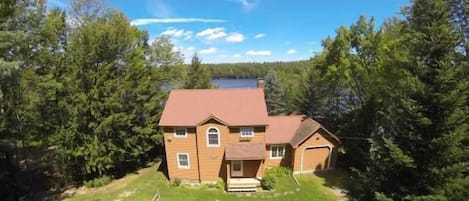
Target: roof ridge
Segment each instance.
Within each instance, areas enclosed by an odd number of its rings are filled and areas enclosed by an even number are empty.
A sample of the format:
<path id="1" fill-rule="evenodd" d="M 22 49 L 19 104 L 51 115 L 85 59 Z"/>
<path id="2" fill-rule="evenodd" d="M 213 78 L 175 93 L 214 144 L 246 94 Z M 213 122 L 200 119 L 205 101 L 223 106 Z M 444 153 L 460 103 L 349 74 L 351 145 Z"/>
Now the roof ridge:
<path id="1" fill-rule="evenodd" d="M 304 117 L 307 115 L 269 115 L 268 117 L 270 118 L 283 117 Z"/>
<path id="2" fill-rule="evenodd" d="M 211 89 L 173 89 L 170 91 L 225 91 L 242 90 L 240 91 L 249 90 L 264 90 L 260 88 L 213 88 Z"/>

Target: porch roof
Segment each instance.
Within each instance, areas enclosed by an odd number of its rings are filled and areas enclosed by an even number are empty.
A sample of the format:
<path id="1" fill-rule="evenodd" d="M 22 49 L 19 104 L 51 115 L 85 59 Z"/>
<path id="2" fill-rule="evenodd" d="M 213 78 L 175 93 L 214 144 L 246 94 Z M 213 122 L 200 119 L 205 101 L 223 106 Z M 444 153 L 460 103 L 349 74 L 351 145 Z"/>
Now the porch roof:
<path id="1" fill-rule="evenodd" d="M 225 152 L 225 156 L 226 160 L 261 160 L 265 159 L 265 155 L 266 145 L 263 143 L 240 143 L 238 144 L 228 144 L 226 147 Z"/>

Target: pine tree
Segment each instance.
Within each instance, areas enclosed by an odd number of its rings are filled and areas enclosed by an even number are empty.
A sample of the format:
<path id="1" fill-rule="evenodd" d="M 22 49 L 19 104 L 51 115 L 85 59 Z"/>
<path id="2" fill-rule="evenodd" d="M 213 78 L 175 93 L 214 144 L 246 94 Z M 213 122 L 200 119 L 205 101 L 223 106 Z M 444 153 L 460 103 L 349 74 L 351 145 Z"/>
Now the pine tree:
<path id="1" fill-rule="evenodd" d="M 68 94 L 66 98 L 68 105 L 67 109 L 72 114 L 59 133 L 61 157 L 67 165 L 67 169 L 79 180 L 87 179 L 112 174 L 123 174 L 128 166 L 138 164 L 156 144 L 160 137 L 157 127 L 157 123 L 161 109 L 161 100 L 164 96 L 160 90 L 161 82 L 157 71 L 147 66 L 144 55 L 146 34 L 130 24 L 126 17 L 121 13 L 114 10 L 109 10 L 93 19 L 83 18 L 91 21 L 84 23 L 79 23 L 81 26 L 75 28 L 70 37 L 70 44 L 67 49 L 67 54 L 72 58 L 67 76 L 71 78 L 67 86 Z"/>
<path id="2" fill-rule="evenodd" d="M 280 80 L 277 76 L 277 73 L 274 71 L 269 71 L 266 76 L 265 79 L 265 85 L 264 89 L 265 97 L 266 104 L 269 115 L 276 115 L 285 113 L 287 109 L 286 105 L 284 89 Z"/>
<path id="3" fill-rule="evenodd" d="M 469 149 L 467 143 L 469 139 L 467 95 L 467 77 L 461 78 L 460 73 L 464 72 L 463 64 L 456 59 L 459 53 L 457 49 L 459 39 L 451 22 L 451 14 L 448 5 L 442 0 L 416 0 L 407 14 L 407 21 L 402 33 L 404 38 L 403 43 L 409 50 L 403 70 L 401 81 L 408 84 L 403 91 L 388 91 L 393 94 L 387 107 L 383 111 L 384 115 L 380 121 L 380 127 L 375 134 L 371 151 L 371 165 L 363 175 L 364 187 L 369 192 L 377 192 L 374 199 L 381 200 L 465 200 L 469 194 L 469 178 L 467 174 L 467 165 L 469 161 Z"/>
<path id="4" fill-rule="evenodd" d="M 11 108 L 11 101 L 13 101 L 14 97 L 12 85 L 14 86 L 18 84 L 18 69 L 22 61 L 15 60 L 10 53 L 16 43 L 20 41 L 23 34 L 10 29 L 6 21 L 14 17 L 15 9 L 17 5 L 15 0 L 9 0 L 7 1 L 2 1 L 0 9 L 0 128 L 1 138 L 11 137 L 12 135 L 10 120 L 13 118 L 14 114 L 12 114 L 13 110 Z"/>
<path id="5" fill-rule="evenodd" d="M 309 117 L 319 121 L 323 120 L 325 117 L 324 111 L 325 111 L 324 107 L 325 103 L 323 102 L 325 93 L 323 91 L 321 85 L 321 79 L 319 73 L 316 69 L 311 69 L 307 73 L 306 77 L 303 82 L 302 88 L 302 92 L 301 97 L 299 101 L 301 106 L 300 107 L 301 112 Z"/>
<path id="6" fill-rule="evenodd" d="M 211 77 L 210 72 L 206 67 L 202 65 L 200 60 L 197 55 L 198 54 L 194 54 L 193 58 L 192 56 L 191 64 L 187 72 L 186 80 L 185 80 L 183 88 L 188 89 L 205 89 L 212 88 Z"/>

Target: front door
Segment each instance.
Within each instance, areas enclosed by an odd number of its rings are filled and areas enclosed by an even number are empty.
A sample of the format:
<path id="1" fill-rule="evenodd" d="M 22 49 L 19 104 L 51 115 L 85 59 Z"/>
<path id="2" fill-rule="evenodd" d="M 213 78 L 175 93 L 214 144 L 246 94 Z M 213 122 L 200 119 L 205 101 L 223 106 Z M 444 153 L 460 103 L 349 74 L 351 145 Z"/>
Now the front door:
<path id="1" fill-rule="evenodd" d="M 231 162 L 231 175 L 237 177 L 243 176 L 243 161 L 239 160 L 234 160 L 232 161 Z"/>

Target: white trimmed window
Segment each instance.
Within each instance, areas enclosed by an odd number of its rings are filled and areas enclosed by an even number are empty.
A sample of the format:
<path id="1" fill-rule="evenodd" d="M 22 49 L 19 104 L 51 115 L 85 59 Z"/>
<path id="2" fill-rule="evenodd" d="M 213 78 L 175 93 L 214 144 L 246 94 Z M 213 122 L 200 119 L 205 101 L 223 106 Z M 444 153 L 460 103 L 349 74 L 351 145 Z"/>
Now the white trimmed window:
<path id="1" fill-rule="evenodd" d="M 177 157 L 178 168 L 185 169 L 189 169 L 190 167 L 189 154 L 187 153 L 179 153 L 178 152 Z"/>
<path id="2" fill-rule="evenodd" d="M 249 138 L 254 136 L 254 129 L 251 127 L 244 127 L 240 128 L 240 134 L 241 138 Z"/>
<path id="3" fill-rule="evenodd" d="M 187 129 L 185 128 L 175 128 L 174 131 L 174 136 L 177 137 L 187 137 Z"/>
<path id="4" fill-rule="evenodd" d="M 271 145 L 270 148 L 271 155 L 271 159 L 280 159 L 284 157 L 285 153 L 285 146 L 283 145 Z"/>
<path id="5" fill-rule="evenodd" d="M 208 128 L 207 133 L 207 146 L 210 147 L 219 147 L 220 145 L 220 137 L 219 130 L 217 128 L 211 127 L 212 128 Z"/>

